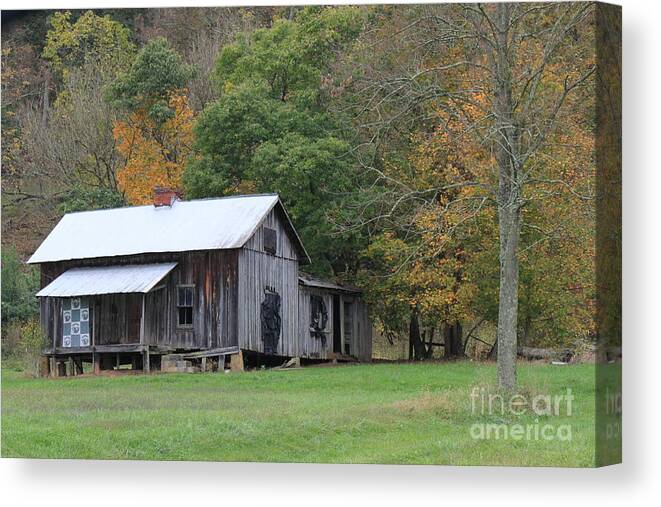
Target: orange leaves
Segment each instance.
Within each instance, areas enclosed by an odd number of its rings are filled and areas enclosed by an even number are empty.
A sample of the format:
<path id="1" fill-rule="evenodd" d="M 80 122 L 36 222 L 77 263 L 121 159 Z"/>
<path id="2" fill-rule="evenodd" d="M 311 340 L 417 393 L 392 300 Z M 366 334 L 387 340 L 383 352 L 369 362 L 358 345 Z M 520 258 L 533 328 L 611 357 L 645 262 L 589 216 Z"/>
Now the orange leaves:
<path id="1" fill-rule="evenodd" d="M 126 121 L 118 121 L 114 123 L 113 134 L 117 145 L 117 149 L 126 161 L 125 166 L 117 172 L 118 184 L 131 204 L 146 204 L 151 202 L 153 189 L 156 185 L 174 188 L 180 188 L 185 164 L 190 153 L 193 139 L 193 130 L 194 114 L 188 103 L 186 95 L 180 93 L 172 96 L 169 101 L 169 105 L 173 112 L 173 116 L 160 125 L 156 125 L 143 110 L 130 114 Z"/>

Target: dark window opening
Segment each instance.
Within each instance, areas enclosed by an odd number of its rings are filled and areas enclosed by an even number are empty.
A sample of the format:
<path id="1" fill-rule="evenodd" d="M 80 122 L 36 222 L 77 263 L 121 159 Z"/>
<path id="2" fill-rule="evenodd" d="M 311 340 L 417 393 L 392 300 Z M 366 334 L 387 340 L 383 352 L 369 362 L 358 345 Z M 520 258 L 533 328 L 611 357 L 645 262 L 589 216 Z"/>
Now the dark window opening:
<path id="1" fill-rule="evenodd" d="M 179 327 L 192 327 L 193 323 L 193 300 L 194 286 L 177 286 L 177 302 L 178 324 Z"/>
<path id="2" fill-rule="evenodd" d="M 332 320 L 333 342 L 333 352 L 338 353 L 342 353 L 342 345 L 341 347 L 342 339 L 341 319 L 340 300 L 339 295 L 334 295 L 332 299 Z"/>
<path id="3" fill-rule="evenodd" d="M 351 344 L 353 332 L 353 308 L 351 302 L 344 302 L 344 352 L 347 356 L 351 354 Z"/>
<path id="4" fill-rule="evenodd" d="M 264 251 L 273 255 L 275 255 L 277 250 L 277 233 L 275 229 L 264 227 L 263 235 L 264 247 Z"/>

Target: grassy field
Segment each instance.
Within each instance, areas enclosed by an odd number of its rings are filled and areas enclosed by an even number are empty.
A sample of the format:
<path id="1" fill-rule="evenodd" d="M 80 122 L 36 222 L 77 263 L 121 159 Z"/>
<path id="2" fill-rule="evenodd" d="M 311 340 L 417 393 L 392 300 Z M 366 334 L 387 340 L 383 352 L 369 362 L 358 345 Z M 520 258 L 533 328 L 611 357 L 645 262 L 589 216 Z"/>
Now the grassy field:
<path id="1" fill-rule="evenodd" d="M 333 367 L 314 367 L 283 371 L 270 370 L 228 374 L 171 374 L 51 379 L 30 379 L 15 371 L 2 371 L 2 456 L 9 457 L 300 462 L 592 466 L 594 461 L 594 365 L 557 366 L 526 364 L 518 368 L 523 397 L 531 401 L 536 396 L 565 393 L 570 387 L 574 396 L 571 415 L 540 416 L 527 409 L 524 414 L 492 413 L 476 412 L 470 395 L 473 387 L 487 388 L 495 377 L 495 365 L 461 362 L 446 364 L 380 364 Z M 571 440 L 535 438 L 474 438 L 472 424 L 482 424 L 541 426 L 571 425 Z"/>

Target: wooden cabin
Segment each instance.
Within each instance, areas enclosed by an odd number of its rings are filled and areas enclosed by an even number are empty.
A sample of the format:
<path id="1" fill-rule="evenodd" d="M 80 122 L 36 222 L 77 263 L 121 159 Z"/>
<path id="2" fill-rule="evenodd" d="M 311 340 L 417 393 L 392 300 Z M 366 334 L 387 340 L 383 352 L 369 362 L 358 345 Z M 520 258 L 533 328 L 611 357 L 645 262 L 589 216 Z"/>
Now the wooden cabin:
<path id="1" fill-rule="evenodd" d="M 299 274 L 299 267 L 311 261 L 277 194 L 183 201 L 172 191 L 157 188 L 153 205 L 72 213 L 65 215 L 27 262 L 41 265 L 40 315 L 42 327 L 51 345 L 46 351 L 52 373 L 65 371 L 64 361 L 70 362 L 72 372 L 82 371 L 82 362 L 91 362 L 96 370 L 117 368 L 124 363 L 147 371 L 160 366 L 162 356 L 176 354 L 179 359 L 227 358 L 244 352 L 284 358 L 371 360 L 372 329 L 367 309 L 358 290 Z"/>

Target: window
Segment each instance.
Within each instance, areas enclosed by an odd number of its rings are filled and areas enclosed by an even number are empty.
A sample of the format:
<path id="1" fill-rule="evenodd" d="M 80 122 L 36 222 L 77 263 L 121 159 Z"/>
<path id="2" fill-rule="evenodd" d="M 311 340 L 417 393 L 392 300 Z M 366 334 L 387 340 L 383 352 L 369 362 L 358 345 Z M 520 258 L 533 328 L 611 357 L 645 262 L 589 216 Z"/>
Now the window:
<path id="1" fill-rule="evenodd" d="M 192 327 L 193 323 L 193 304 L 194 286 L 190 285 L 181 285 L 177 287 L 177 303 L 178 323 L 178 327 Z"/>
<path id="2" fill-rule="evenodd" d="M 264 227 L 263 235 L 264 247 L 264 251 L 273 255 L 275 255 L 277 250 L 277 233 L 275 229 Z"/>

